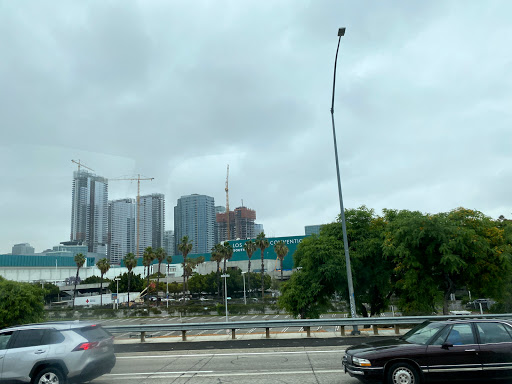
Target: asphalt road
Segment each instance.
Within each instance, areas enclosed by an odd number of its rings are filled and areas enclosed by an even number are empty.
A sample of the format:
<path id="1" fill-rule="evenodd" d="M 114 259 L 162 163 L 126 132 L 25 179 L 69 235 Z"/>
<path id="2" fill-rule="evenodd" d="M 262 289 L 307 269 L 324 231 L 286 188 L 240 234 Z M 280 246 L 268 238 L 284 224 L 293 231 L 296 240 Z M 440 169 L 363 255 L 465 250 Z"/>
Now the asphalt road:
<path id="1" fill-rule="evenodd" d="M 304 384 L 312 383 L 320 384 L 341 383 L 354 384 L 360 382 L 343 373 L 341 361 L 345 348 L 333 347 L 327 348 L 291 348 L 269 349 L 244 349 L 174 352 L 134 353 L 123 353 L 117 354 L 117 363 L 112 372 L 93 381 L 98 384 L 124 383 L 122 384 L 143 383 L 159 384 L 161 383 L 186 384 L 224 383 L 251 384 L 277 383 Z"/>

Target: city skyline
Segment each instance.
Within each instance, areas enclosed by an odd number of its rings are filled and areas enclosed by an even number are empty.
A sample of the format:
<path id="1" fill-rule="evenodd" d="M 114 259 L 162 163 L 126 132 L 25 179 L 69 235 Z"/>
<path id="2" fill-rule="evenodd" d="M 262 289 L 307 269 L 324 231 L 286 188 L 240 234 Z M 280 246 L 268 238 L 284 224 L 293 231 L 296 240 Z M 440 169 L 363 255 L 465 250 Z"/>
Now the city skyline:
<path id="1" fill-rule="evenodd" d="M 226 164 L 229 168 L 230 207 L 243 205 L 256 209 L 268 236 L 300 235 L 305 225 L 334 222 L 339 211 L 330 109 L 338 28 L 346 27 L 338 57 L 334 108 L 344 206 L 351 209 L 365 205 L 380 214 L 383 209 L 405 209 L 431 213 L 447 212 L 461 206 L 479 211 L 494 218 L 512 216 L 511 188 L 512 162 L 508 143 L 512 142 L 512 93 L 511 50 L 504 49 L 512 38 L 509 16 L 512 3 L 502 0 L 485 3 L 473 0 L 461 3 L 436 0 L 425 2 L 340 2 L 335 0 L 262 2 L 255 1 L 183 2 L 83 2 L 45 3 L 31 0 L 5 3 L 0 14 L 2 53 L 0 107 L 3 130 L 0 152 L 2 171 L 0 252 L 10 252 L 13 244 L 28 242 L 39 252 L 69 238 L 71 172 L 77 169 L 70 159 L 80 159 L 95 172 L 110 179 L 140 175 L 154 180 L 141 182 L 141 194 L 162 193 L 173 206 L 179 197 L 192 193 L 212 196 L 218 204 L 225 204 Z M 110 182 L 109 200 L 136 196 L 137 182 Z M 166 227 L 173 228 L 173 215 L 167 208 Z"/>

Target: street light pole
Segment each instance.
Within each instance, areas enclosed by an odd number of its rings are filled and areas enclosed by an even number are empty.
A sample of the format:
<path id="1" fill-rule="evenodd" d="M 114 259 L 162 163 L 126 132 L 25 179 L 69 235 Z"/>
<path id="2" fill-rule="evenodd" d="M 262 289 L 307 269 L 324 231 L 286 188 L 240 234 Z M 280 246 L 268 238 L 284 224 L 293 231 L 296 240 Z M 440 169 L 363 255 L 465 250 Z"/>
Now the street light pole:
<path id="1" fill-rule="evenodd" d="M 246 299 L 246 291 L 245 278 L 245 274 L 248 272 L 241 272 L 243 277 L 243 281 L 244 293 L 244 302 L 245 306 L 247 304 Z"/>
<path id="2" fill-rule="evenodd" d="M 231 276 L 228 274 L 224 274 L 220 276 L 224 278 L 225 296 L 225 312 L 226 322 L 228 322 L 228 315 L 227 298 L 227 282 L 226 278 Z"/>
<path id="3" fill-rule="evenodd" d="M 337 60 L 341 38 L 345 33 L 345 28 L 339 28 L 338 33 L 339 38 L 336 53 L 334 65 L 333 87 L 332 94 L 331 115 L 334 145 L 335 157 L 337 176 L 340 210 L 342 225 L 343 238 L 347 275 L 351 315 L 352 319 L 356 317 L 356 310 L 355 297 L 354 293 L 352 275 L 350 258 L 349 254 L 345 215 L 343 203 L 339 165 L 337 146 L 336 134 L 335 130 L 334 111 L 335 90 L 336 72 Z M 357 326 L 354 324 L 352 334 L 359 334 Z"/>

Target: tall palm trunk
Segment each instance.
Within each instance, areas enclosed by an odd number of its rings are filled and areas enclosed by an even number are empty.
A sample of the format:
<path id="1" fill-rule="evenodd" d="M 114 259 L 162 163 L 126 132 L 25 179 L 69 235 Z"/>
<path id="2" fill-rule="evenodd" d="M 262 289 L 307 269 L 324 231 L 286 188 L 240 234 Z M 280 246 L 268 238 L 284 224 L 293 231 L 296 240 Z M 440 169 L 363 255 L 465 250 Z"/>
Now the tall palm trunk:
<path id="1" fill-rule="evenodd" d="M 100 307 L 102 307 L 102 303 L 103 289 L 102 290 L 103 282 L 103 274 L 101 274 L 100 287 Z"/>
<path id="2" fill-rule="evenodd" d="M 73 303 L 73 309 L 75 308 L 75 304 L 76 290 L 77 282 L 79 275 L 79 268 L 77 268 L 77 269 L 74 285 Z"/>
<path id="3" fill-rule="evenodd" d="M 183 305 L 185 305 L 186 285 L 186 255 L 183 255 Z"/>
<path id="4" fill-rule="evenodd" d="M 220 299 L 220 270 L 219 272 L 220 266 L 220 261 L 217 261 L 217 272 L 216 270 L 217 278 L 217 294 Z"/>
<path id="5" fill-rule="evenodd" d="M 130 281 L 131 273 L 129 270 L 128 275 L 128 312 L 130 308 Z"/>
<path id="6" fill-rule="evenodd" d="M 280 260 L 281 274 L 281 283 L 283 280 L 283 259 L 285 258 L 281 258 Z"/>
<path id="7" fill-rule="evenodd" d="M 249 296 L 251 291 L 250 277 L 251 263 L 251 259 L 249 256 L 248 267 L 248 271 L 247 275 L 248 277 L 248 288 Z"/>
<path id="8" fill-rule="evenodd" d="M 158 266 L 157 282 L 156 287 L 157 295 L 156 306 L 159 307 L 159 299 L 158 301 L 159 295 L 159 287 L 160 271 L 161 261 L 160 263 L 159 261 Z"/>
<path id="9" fill-rule="evenodd" d="M 262 299 L 264 299 L 264 251 L 262 248 L 261 253 L 261 289 Z"/>

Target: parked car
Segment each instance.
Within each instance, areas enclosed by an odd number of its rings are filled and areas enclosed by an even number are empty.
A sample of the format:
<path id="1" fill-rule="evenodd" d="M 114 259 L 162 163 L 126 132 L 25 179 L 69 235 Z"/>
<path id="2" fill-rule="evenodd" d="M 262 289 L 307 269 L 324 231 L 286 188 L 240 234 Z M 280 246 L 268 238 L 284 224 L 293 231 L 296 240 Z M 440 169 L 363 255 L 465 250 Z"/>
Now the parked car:
<path id="1" fill-rule="evenodd" d="M 419 325 L 401 337 L 358 345 L 348 348 L 343 358 L 343 365 L 346 373 L 363 381 L 367 379 L 385 379 L 390 384 L 417 384 L 427 379 L 454 379 L 482 381 L 486 379 L 512 377 L 512 320 L 488 320 L 476 319 L 468 320 L 427 321 Z"/>
<path id="2" fill-rule="evenodd" d="M 0 376 L 2 382 L 19 382 L 37 384 L 43 384 L 47 383 L 60 384 L 69 382 L 80 382 L 89 381 L 111 371 L 116 362 L 114 352 L 112 335 L 97 324 L 86 322 L 61 322 L 34 324 L 8 328 L 0 330 Z"/>

